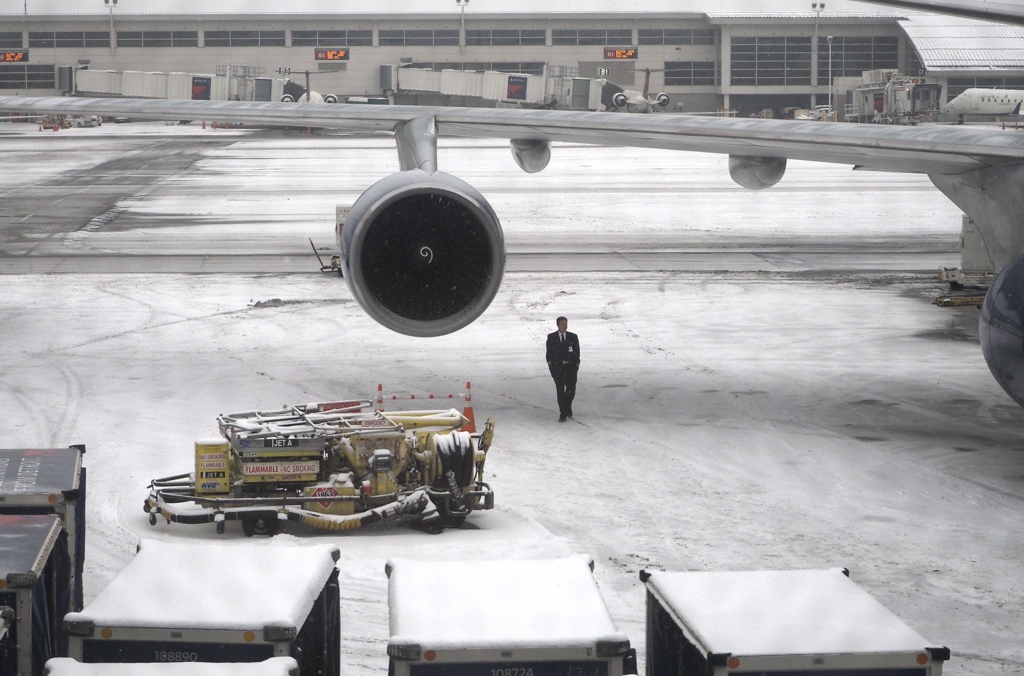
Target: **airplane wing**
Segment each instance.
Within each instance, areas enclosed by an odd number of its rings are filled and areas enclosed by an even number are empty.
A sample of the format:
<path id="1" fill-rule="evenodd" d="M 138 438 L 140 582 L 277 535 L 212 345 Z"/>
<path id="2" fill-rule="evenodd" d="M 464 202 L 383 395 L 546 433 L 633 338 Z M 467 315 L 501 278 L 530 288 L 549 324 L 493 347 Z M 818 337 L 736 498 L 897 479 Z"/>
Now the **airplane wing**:
<path id="1" fill-rule="evenodd" d="M 951 15 L 1020 25 L 1024 25 L 1024 6 L 1015 2 L 996 2 L 985 0 L 976 1 L 964 0 L 861 0 L 870 3 Z"/>
<path id="2" fill-rule="evenodd" d="M 438 136 L 510 138 L 513 158 L 525 172 L 540 171 L 549 163 L 552 141 L 658 148 L 729 154 L 729 174 L 743 188 L 768 188 L 782 179 L 788 159 L 844 163 L 871 170 L 926 173 L 934 185 L 976 222 L 996 270 L 1005 269 L 988 295 L 982 317 L 982 347 L 991 370 L 1005 390 L 1024 407 L 1024 360 L 1020 352 L 1024 313 L 1004 310 L 1018 307 L 1024 284 L 1024 134 L 994 126 L 923 125 L 918 127 L 686 116 L 506 109 L 113 99 L 0 97 L 0 110 L 81 115 L 127 115 L 138 119 L 203 120 L 260 125 L 394 131 L 401 170 L 368 187 L 337 226 L 341 269 L 354 298 L 372 318 L 392 330 L 412 336 L 439 336 L 466 327 L 484 312 L 499 290 L 506 258 L 499 218 L 481 193 L 461 179 L 437 170 Z"/>
<path id="3" fill-rule="evenodd" d="M 507 138 L 515 140 L 560 141 L 600 145 L 645 147 L 729 154 L 738 157 L 783 158 L 849 164 L 862 168 L 886 171 L 955 174 L 1001 163 L 1024 161 L 1024 135 L 1005 133 L 993 128 L 926 125 L 915 127 L 876 125 L 811 123 L 794 121 L 676 115 L 635 115 L 593 112 L 405 106 L 156 100 L 138 99 L 54 97 L 48 98 L 0 97 L 0 110 L 77 115 L 127 115 L 137 119 L 177 120 L 184 119 L 276 126 L 328 128 L 359 131 L 395 131 L 401 125 L 416 120 L 432 120 L 438 136 Z"/>

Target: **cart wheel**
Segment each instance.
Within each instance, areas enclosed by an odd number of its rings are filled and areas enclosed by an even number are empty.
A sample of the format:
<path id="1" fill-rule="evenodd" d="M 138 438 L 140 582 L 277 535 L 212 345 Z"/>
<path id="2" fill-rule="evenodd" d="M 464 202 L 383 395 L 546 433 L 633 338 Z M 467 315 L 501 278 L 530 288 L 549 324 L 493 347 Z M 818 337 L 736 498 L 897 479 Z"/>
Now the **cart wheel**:
<path id="1" fill-rule="evenodd" d="M 149 523 L 151 526 L 155 526 L 157 519 L 157 518 L 155 513 L 150 513 L 149 516 Z"/>
<path id="2" fill-rule="evenodd" d="M 216 530 L 217 534 L 224 534 L 225 530 L 225 523 L 224 521 L 220 521 L 216 523 Z"/>
<path id="3" fill-rule="evenodd" d="M 271 537 L 277 533 L 279 526 L 275 515 L 262 515 L 242 519 L 243 532 L 249 537 L 256 535 L 261 536 Z"/>

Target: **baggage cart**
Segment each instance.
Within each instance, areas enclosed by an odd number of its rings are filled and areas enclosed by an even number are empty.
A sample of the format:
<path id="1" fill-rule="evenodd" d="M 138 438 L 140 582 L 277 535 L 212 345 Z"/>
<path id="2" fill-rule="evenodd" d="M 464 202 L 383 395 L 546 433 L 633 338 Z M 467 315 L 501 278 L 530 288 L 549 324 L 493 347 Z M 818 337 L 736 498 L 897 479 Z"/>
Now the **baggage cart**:
<path id="1" fill-rule="evenodd" d="M 61 620 L 69 609 L 70 596 L 69 579 L 70 560 L 60 518 L 53 515 L 0 515 L 0 605 L 14 611 L 2 618 L 7 626 L 8 646 L 0 676 L 36 676 L 41 674 L 48 658 L 67 655 L 67 638 L 62 629 Z"/>
<path id="2" fill-rule="evenodd" d="M 640 572 L 647 589 L 647 649 L 646 672 L 649 676 L 717 676 L 753 674 L 760 676 L 821 676 L 855 674 L 859 676 L 941 676 L 943 662 L 949 658 L 948 648 L 934 647 L 850 579 L 845 569 L 736 572 Z"/>
<path id="3" fill-rule="evenodd" d="M 82 578 L 85 556 L 86 469 L 82 465 L 85 445 L 76 445 L 65 448 L 43 449 L 0 449 L 0 514 L 17 515 L 52 514 L 59 516 L 67 539 L 67 549 L 73 563 L 70 573 L 70 610 L 80 610 L 83 602 Z"/>
<path id="4" fill-rule="evenodd" d="M 117 663 L 99 664 L 81 663 L 69 658 L 55 658 L 48 661 L 46 665 L 45 676 L 300 676 L 297 662 L 292 657 L 276 657 L 257 663 Z"/>
<path id="5" fill-rule="evenodd" d="M 389 582 L 390 639 L 387 647 L 391 676 L 617 676 L 636 672 L 635 654 L 626 635 L 618 630 L 608 611 L 592 573 L 593 561 L 587 555 L 562 559 L 510 561 L 418 561 L 392 558 L 386 566 Z"/>
<path id="6" fill-rule="evenodd" d="M 135 557 L 83 611 L 67 614 L 64 624 L 70 638 L 69 657 L 84 663 L 223 662 L 261 662 L 272 657 L 289 656 L 298 660 L 301 676 L 335 676 L 339 673 L 340 626 L 337 560 L 341 553 L 334 545 L 217 544 L 177 543 L 143 540 Z"/>

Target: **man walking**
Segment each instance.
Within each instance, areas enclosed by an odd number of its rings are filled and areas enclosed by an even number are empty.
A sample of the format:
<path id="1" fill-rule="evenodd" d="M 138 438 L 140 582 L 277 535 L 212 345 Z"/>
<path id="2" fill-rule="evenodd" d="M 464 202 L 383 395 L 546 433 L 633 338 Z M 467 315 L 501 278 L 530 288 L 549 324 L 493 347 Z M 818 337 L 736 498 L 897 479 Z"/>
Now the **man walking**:
<path id="1" fill-rule="evenodd" d="M 576 334 L 567 331 L 567 317 L 561 316 L 556 319 L 557 331 L 548 334 L 546 345 L 546 358 L 551 375 L 555 382 L 560 415 L 558 422 L 565 422 L 567 418 L 573 418 L 572 405 L 575 394 L 580 358 L 579 340 Z"/>

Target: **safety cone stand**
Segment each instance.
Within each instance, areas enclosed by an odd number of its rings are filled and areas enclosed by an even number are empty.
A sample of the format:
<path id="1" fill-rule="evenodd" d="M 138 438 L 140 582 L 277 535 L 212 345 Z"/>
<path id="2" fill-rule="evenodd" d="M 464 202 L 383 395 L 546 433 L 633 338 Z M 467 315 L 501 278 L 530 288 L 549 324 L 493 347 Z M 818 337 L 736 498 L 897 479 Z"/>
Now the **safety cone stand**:
<path id="1" fill-rule="evenodd" d="M 461 431 L 473 434 L 477 432 L 471 396 L 471 383 L 467 380 L 465 394 L 429 394 L 425 395 L 403 394 L 388 395 L 388 399 L 395 401 L 411 401 L 426 400 L 433 401 L 439 399 L 453 399 L 464 398 L 463 415 L 468 421 L 459 428 Z M 375 406 L 375 410 L 381 413 L 384 409 L 384 397 L 382 384 L 378 384 Z"/>
<path id="2" fill-rule="evenodd" d="M 471 397 L 471 383 L 467 380 L 466 387 L 465 403 L 464 407 L 463 414 L 468 420 L 468 424 L 462 426 L 459 430 L 472 434 L 476 433 L 475 417 L 474 415 Z"/>

